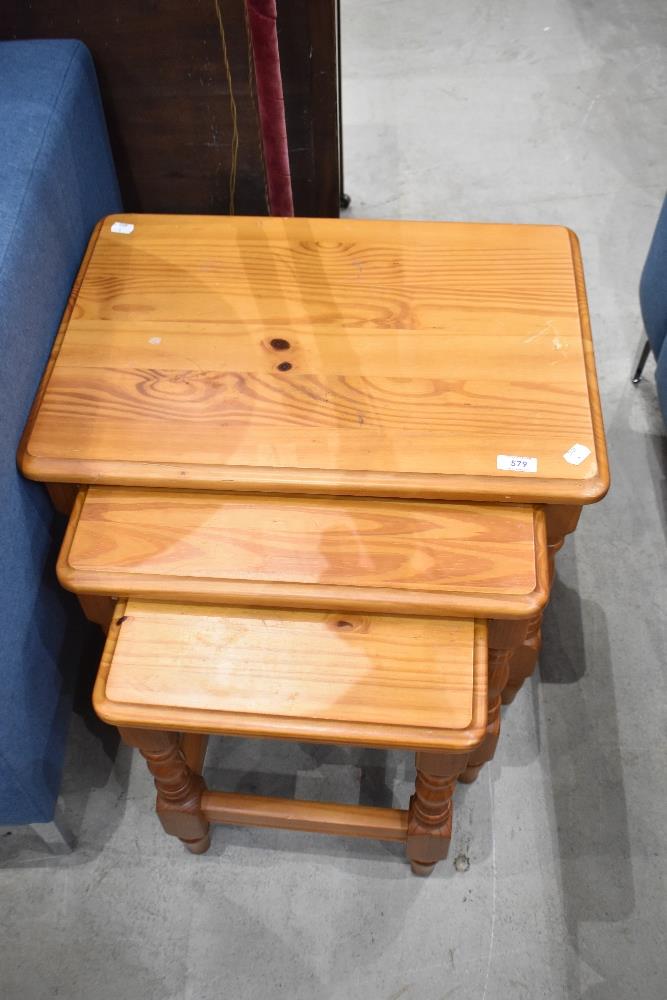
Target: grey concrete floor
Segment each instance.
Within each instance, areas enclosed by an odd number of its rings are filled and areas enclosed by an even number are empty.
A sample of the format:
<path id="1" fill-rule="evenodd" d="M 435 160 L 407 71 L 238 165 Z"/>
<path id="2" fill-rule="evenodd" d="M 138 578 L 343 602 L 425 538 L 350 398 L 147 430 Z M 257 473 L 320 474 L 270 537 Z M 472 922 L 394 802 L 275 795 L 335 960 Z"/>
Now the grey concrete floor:
<path id="1" fill-rule="evenodd" d="M 412 877 L 397 846 L 268 831 L 217 829 L 209 855 L 194 859 L 162 834 L 152 813 L 152 786 L 141 762 L 98 736 L 90 721 L 74 716 L 63 790 L 64 805 L 80 843 L 67 859 L 51 859 L 26 829 L 1 838 L 0 994 L 8 1000 L 59 997 L 86 1000 L 204 1000 L 218 997 L 353 1000 L 538 1000 L 663 1000 L 667 995 L 666 900 L 667 784 L 665 763 L 666 443 L 652 379 L 633 389 L 628 378 L 640 327 L 637 281 L 666 183 L 667 10 L 663 0 L 441 0 L 343 0 L 346 180 L 356 216 L 560 223 L 576 229 L 582 241 L 613 474 L 613 488 L 603 504 L 584 513 L 579 532 L 565 546 L 546 627 L 539 672 L 508 711 L 497 757 L 474 786 L 458 789 L 452 854 L 427 881 Z M 228 741 L 217 746 L 210 760 L 211 778 L 232 787 L 298 795 L 406 804 L 412 764 L 400 754 Z"/>

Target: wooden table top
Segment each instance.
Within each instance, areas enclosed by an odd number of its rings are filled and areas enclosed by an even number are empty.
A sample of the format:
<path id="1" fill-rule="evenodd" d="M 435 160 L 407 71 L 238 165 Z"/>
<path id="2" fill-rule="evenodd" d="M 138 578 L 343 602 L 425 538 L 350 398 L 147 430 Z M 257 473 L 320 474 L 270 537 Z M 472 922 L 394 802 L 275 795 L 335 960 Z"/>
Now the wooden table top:
<path id="1" fill-rule="evenodd" d="M 576 504 L 597 501 L 608 488 L 608 471 L 582 270 L 576 238 L 565 228 L 542 226 L 338 220 L 123 215 L 102 221 L 92 240 L 22 444 L 21 467 L 28 477 L 47 482 L 99 483 L 224 490 L 251 490 Z"/>
<path id="2" fill-rule="evenodd" d="M 92 486 L 79 491 L 57 565 L 60 583 L 77 593 L 209 603 L 485 618 L 526 618 L 541 610 L 548 598 L 549 578 L 544 510 L 534 506 L 354 498 L 242 494 Z"/>
<path id="3" fill-rule="evenodd" d="M 317 611 L 280 611 L 131 601 L 120 605 L 108 637 L 94 692 L 94 706 L 100 717 L 118 726 L 351 743 L 415 749 L 456 749 L 478 744 L 487 727 L 487 692 L 486 625 L 472 620 L 366 615 L 340 617 Z"/>

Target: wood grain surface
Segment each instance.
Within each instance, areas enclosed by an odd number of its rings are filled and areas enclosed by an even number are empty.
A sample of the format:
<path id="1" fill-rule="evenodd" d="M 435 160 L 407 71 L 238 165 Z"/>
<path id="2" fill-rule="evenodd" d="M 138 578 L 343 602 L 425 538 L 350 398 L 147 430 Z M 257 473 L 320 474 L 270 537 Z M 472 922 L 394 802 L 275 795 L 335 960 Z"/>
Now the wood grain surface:
<path id="1" fill-rule="evenodd" d="M 487 720 L 486 625 L 472 620 L 362 615 L 339 616 L 319 612 L 211 607 L 132 601 L 118 605 L 118 614 L 110 630 L 94 693 L 95 710 L 105 720 L 119 726 L 258 736 L 441 750 L 477 745 L 483 736 Z"/>
<path id="2" fill-rule="evenodd" d="M 577 240 L 560 227 L 337 220 L 124 216 L 135 228 L 129 236 L 111 232 L 111 218 L 101 228 L 39 410 L 34 413 L 22 450 L 22 467 L 27 476 L 41 480 L 242 490 L 298 491 L 483 500 L 590 503 L 608 489 L 608 471 Z M 497 455 L 537 458 L 537 472 L 498 471 Z M 590 449 L 590 455 L 576 467 L 562 457 L 576 443 Z"/>
<path id="3" fill-rule="evenodd" d="M 301 496 L 239 494 L 112 487 L 90 487 L 80 491 L 58 560 L 59 581 L 73 592 L 214 603 L 483 617 L 526 617 L 544 606 L 549 592 L 544 510 L 526 506 Z"/>

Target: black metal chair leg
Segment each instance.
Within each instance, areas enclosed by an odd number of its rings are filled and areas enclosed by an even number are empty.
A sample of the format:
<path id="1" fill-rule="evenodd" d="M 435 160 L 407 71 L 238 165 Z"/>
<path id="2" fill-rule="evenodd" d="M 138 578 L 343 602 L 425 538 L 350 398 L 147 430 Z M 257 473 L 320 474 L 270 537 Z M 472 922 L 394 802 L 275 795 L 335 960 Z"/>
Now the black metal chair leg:
<path id="1" fill-rule="evenodd" d="M 644 367 L 650 352 L 650 344 L 647 339 L 641 346 L 639 351 L 635 370 L 632 379 L 632 384 L 638 384 L 642 379 L 642 375 Z"/>

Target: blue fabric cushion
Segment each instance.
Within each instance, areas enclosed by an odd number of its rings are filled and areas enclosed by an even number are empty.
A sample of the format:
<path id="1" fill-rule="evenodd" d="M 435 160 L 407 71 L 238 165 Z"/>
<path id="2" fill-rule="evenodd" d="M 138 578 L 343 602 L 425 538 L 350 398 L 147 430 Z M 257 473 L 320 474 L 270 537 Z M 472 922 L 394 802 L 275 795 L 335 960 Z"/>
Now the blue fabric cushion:
<path id="1" fill-rule="evenodd" d="M 55 582 L 54 558 L 62 529 L 41 486 L 23 480 L 15 467 L 17 446 L 74 278 L 92 229 L 99 218 L 121 208 L 93 64 L 88 50 L 79 41 L 66 41 L 0 42 L 0 428 L 0 700 L 0 825 L 50 820 L 60 781 L 73 674 L 77 661 L 77 640 L 85 627 L 76 603 Z"/>
<path id="2" fill-rule="evenodd" d="M 655 356 L 659 358 L 667 333 L 667 196 L 663 203 L 640 280 L 639 296 L 645 330 Z"/>

